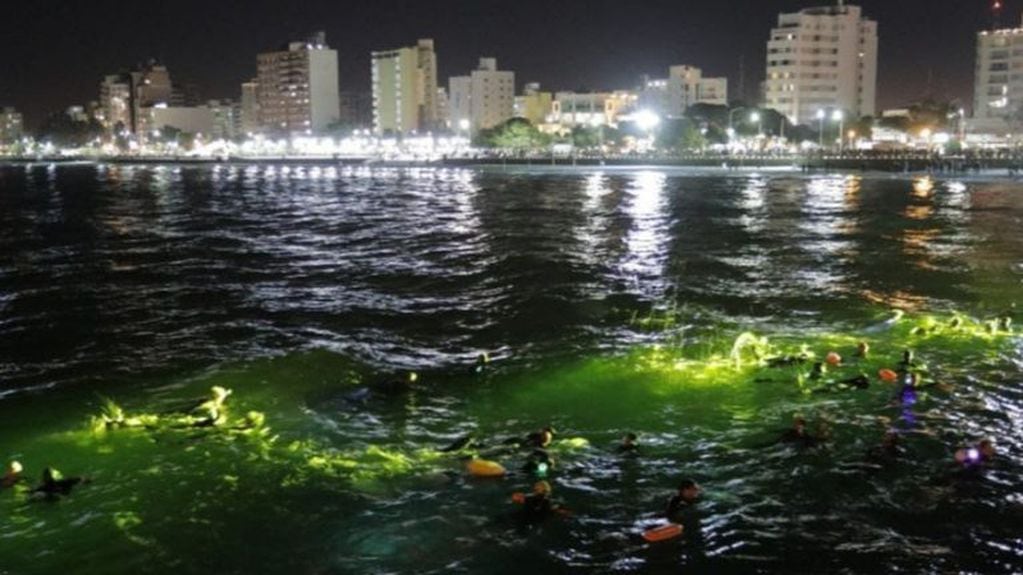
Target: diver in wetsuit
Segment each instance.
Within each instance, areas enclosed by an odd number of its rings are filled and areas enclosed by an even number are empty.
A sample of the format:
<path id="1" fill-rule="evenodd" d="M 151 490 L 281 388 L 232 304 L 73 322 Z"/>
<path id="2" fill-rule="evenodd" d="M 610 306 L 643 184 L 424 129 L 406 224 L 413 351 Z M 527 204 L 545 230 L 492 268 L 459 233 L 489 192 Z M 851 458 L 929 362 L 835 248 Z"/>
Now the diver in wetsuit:
<path id="1" fill-rule="evenodd" d="M 48 467 L 44 469 L 42 476 L 42 484 L 33 490 L 33 494 L 40 494 L 49 500 L 55 500 L 61 495 L 65 496 L 69 495 L 74 487 L 86 481 L 83 477 L 76 477 L 64 478 L 60 472 L 52 468 Z"/>

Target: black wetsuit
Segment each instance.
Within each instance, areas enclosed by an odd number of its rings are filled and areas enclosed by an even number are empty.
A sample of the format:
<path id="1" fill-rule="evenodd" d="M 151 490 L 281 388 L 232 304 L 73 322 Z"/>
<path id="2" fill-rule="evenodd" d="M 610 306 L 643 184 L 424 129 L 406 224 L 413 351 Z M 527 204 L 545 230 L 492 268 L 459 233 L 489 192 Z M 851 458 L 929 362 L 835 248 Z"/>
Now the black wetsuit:
<path id="1" fill-rule="evenodd" d="M 535 494 L 527 496 L 518 515 L 519 521 L 525 525 L 533 525 L 538 524 L 546 520 L 556 509 L 548 495 L 540 494 Z"/>
<path id="2" fill-rule="evenodd" d="M 542 450 L 536 450 L 529 458 L 522 468 L 523 472 L 542 478 L 548 473 L 553 466 L 553 462 L 548 454 Z"/>
<path id="3" fill-rule="evenodd" d="M 617 447 L 617 451 L 619 454 L 626 455 L 638 455 L 640 450 L 638 445 L 634 443 L 629 444 L 623 444 Z"/>
<path id="4" fill-rule="evenodd" d="M 804 355 L 799 355 L 797 356 L 786 356 L 770 358 L 766 360 L 767 366 L 771 368 L 779 368 L 790 367 L 806 363 L 810 359 Z"/>
<path id="5" fill-rule="evenodd" d="M 814 447 L 819 444 L 819 439 L 803 431 L 801 432 L 795 429 L 791 429 L 783 433 L 778 443 L 783 443 L 795 445 L 802 448 L 809 448 Z"/>
<path id="6" fill-rule="evenodd" d="M 43 484 L 36 488 L 33 492 L 43 494 L 50 498 L 54 498 L 59 495 L 69 495 L 74 487 L 81 483 L 83 479 L 79 477 L 73 477 L 62 479 L 44 479 Z"/>
<path id="7" fill-rule="evenodd" d="M 544 448 L 550 445 L 550 444 L 553 439 L 553 435 L 542 431 L 529 434 L 521 444 L 523 447 Z"/>

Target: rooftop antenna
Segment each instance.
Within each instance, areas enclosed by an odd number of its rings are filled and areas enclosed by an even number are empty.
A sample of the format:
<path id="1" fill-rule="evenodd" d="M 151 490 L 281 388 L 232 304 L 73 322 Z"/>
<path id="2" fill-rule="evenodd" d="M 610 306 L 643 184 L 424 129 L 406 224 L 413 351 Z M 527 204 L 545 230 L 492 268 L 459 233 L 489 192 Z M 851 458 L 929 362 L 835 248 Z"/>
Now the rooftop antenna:
<path id="1" fill-rule="evenodd" d="M 1001 28 L 1001 16 L 1003 5 L 1002 0 L 993 0 L 991 7 L 992 29 L 996 30 Z"/>

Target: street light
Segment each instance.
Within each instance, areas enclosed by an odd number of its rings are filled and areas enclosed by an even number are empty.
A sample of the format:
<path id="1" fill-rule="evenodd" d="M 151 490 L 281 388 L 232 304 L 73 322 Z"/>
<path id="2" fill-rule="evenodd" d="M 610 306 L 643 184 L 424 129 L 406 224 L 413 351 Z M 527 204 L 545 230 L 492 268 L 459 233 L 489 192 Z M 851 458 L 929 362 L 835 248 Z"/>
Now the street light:
<path id="1" fill-rule="evenodd" d="M 757 110 L 751 113 L 749 118 L 751 123 L 757 123 L 758 127 L 758 136 L 762 135 L 762 119 L 761 115 Z"/>
<path id="2" fill-rule="evenodd" d="M 840 147 L 839 151 L 840 153 L 844 152 L 844 112 L 841 110 L 834 110 L 832 116 L 832 120 L 839 122 L 839 141 Z"/>
<path id="3" fill-rule="evenodd" d="M 635 114 L 633 118 L 638 127 L 643 131 L 650 132 L 660 124 L 661 118 L 654 112 L 647 110 L 643 110 Z"/>
<path id="4" fill-rule="evenodd" d="M 739 112 L 746 110 L 747 108 L 743 107 L 739 107 L 729 111 L 728 122 L 728 133 L 730 141 L 734 138 L 735 134 L 735 130 L 733 124 L 734 115 Z"/>

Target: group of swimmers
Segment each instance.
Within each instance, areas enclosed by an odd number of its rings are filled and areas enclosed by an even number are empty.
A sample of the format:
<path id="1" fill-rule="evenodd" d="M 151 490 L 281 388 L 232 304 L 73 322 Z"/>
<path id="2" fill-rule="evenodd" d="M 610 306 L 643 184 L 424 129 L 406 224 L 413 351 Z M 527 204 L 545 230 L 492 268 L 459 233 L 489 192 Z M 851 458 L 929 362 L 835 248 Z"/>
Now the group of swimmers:
<path id="1" fill-rule="evenodd" d="M 919 363 L 911 350 L 905 350 L 895 370 L 882 368 L 877 375 L 881 381 L 898 386 L 892 405 L 908 408 L 917 402 L 919 392 L 930 389 L 948 390 L 949 386 L 936 382 L 922 383 L 919 372 L 925 367 Z M 955 458 L 957 463 L 968 469 L 978 470 L 991 463 L 997 454 L 991 439 L 983 439 L 975 445 L 958 449 Z M 806 420 L 802 417 L 796 417 L 792 427 L 781 435 L 780 442 L 807 448 L 815 447 L 827 439 L 827 431 L 821 430 L 815 434 L 808 431 Z M 870 463 L 883 465 L 892 462 L 902 454 L 899 433 L 892 428 L 886 432 L 880 444 L 868 451 L 867 458 Z M 862 372 L 851 378 L 826 382 L 814 389 L 812 393 L 828 393 L 844 390 L 865 390 L 871 387 L 870 378 Z M 822 381 L 829 368 L 841 368 L 844 364 L 841 356 L 835 352 L 830 352 L 824 362 L 814 363 L 808 378 L 813 381 Z M 808 356 L 775 358 L 767 362 L 770 367 L 778 367 L 794 365 L 808 361 Z M 860 360 L 866 360 L 871 349 L 866 342 L 860 342 L 853 356 Z M 1011 319 L 1005 318 L 997 322 L 998 329 L 1007 330 L 1011 328 Z"/>
<path id="2" fill-rule="evenodd" d="M 520 505 L 518 516 L 525 524 L 536 524 L 555 514 L 568 515 L 567 511 L 553 500 L 548 476 L 555 463 L 546 450 L 554 438 L 554 429 L 549 426 L 522 439 L 505 442 L 530 450 L 522 470 L 536 479 L 531 495 L 517 494 L 512 499 Z M 933 388 L 941 390 L 948 387 L 937 383 L 922 383 L 919 373 L 926 368 L 917 361 L 913 351 L 905 350 L 895 369 L 881 369 L 878 374 L 880 381 L 898 386 L 892 405 L 908 407 L 916 403 L 920 391 Z M 871 377 L 862 372 L 846 379 L 825 377 L 829 370 L 838 371 L 847 365 L 838 352 L 831 352 L 820 362 L 812 363 L 807 379 L 817 384 L 812 393 L 829 393 L 847 390 L 864 390 L 871 388 Z M 663 516 L 676 531 L 664 531 L 673 537 L 685 531 L 682 527 L 693 513 L 702 489 L 692 478 L 681 481 L 675 494 L 670 499 Z M 877 469 L 890 465 L 904 455 L 900 432 L 894 429 L 887 430 L 879 444 L 867 451 L 865 463 L 852 466 Z M 826 442 L 829 434 L 824 428 L 811 432 L 804 417 L 796 416 L 792 426 L 767 445 L 784 444 L 800 449 L 814 448 Z M 984 439 L 975 444 L 958 449 L 955 454 L 955 466 L 972 473 L 982 470 L 996 460 L 996 449 L 991 439 Z M 810 363 L 811 356 L 805 355 L 775 357 L 764 361 L 771 368 L 792 367 Z M 622 455 L 639 454 L 638 437 L 633 433 L 627 433 L 616 450 Z M 483 449 L 487 447 L 468 435 L 440 451 L 451 452 L 469 448 Z M 853 354 L 858 360 L 865 361 L 870 353 L 870 345 L 861 341 Z M 998 328 L 1010 328 L 1009 320 L 1000 320 Z M 482 455 L 490 456 L 501 452 L 483 450 Z"/>
<path id="3" fill-rule="evenodd" d="M 549 476 L 556 465 L 548 450 L 557 434 L 551 425 L 529 434 L 488 445 L 470 433 L 438 451 L 452 453 L 470 450 L 488 457 L 507 456 L 523 451 L 528 452 L 520 471 L 535 481 L 530 495 L 516 493 L 512 500 L 520 506 L 517 515 L 524 525 L 539 524 L 553 515 L 571 515 L 568 510 L 554 501 Z M 903 354 L 896 370 L 882 369 L 878 375 L 883 382 L 900 385 L 894 403 L 906 406 L 917 402 L 917 391 L 938 386 L 934 383 L 922 385 L 918 373 L 922 368 L 908 349 Z M 807 379 L 818 384 L 813 393 L 828 393 L 845 390 L 863 390 L 871 387 L 871 378 L 862 372 L 850 378 L 825 380 L 829 369 L 841 369 L 845 364 L 838 352 L 831 352 L 820 362 L 813 363 Z M 692 515 L 702 489 L 693 479 L 684 479 L 670 498 L 662 517 L 678 530 L 668 532 L 672 537 L 683 533 L 683 526 Z M 48 467 L 43 470 L 41 483 L 30 491 L 34 495 L 51 501 L 69 495 L 77 485 L 90 481 L 82 477 L 64 477 L 55 469 Z M 419 378 L 414 372 L 381 384 L 358 389 L 345 397 L 347 401 L 364 402 L 373 397 L 392 397 L 410 391 Z M 190 426 L 199 427 L 217 424 L 222 418 L 222 406 L 230 391 L 215 388 L 212 397 L 186 410 Z M 814 448 L 827 440 L 827 431 L 809 432 L 804 417 L 796 417 L 791 428 L 770 444 L 787 444 L 799 448 Z M 956 463 L 966 469 L 981 469 L 993 461 L 996 455 L 994 444 L 987 438 L 974 445 L 959 449 L 955 455 Z M 880 444 L 867 452 L 867 459 L 871 464 L 886 465 L 902 455 L 899 432 L 889 429 Z M 768 368 L 796 367 L 809 363 L 811 358 L 807 353 L 769 358 L 763 361 Z M 13 488 L 25 481 L 23 465 L 16 461 L 10 463 L 0 482 L 0 489 Z M 615 451 L 624 456 L 637 455 L 640 450 L 637 434 L 627 433 Z M 131 426 L 132 421 L 119 412 L 105 417 L 105 424 L 112 427 Z M 490 361 L 488 356 L 481 354 L 471 370 L 479 375 L 486 370 Z M 866 342 L 860 342 L 853 356 L 865 361 L 871 349 Z M 1010 328 L 1008 320 L 1001 320 L 999 327 Z M 500 465 L 492 464 L 501 471 L 492 476 L 505 474 Z"/>

